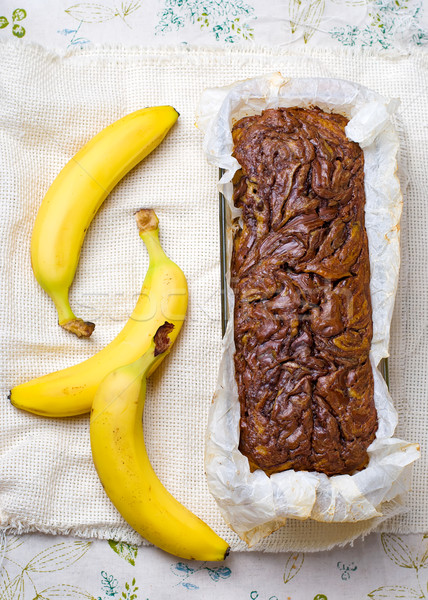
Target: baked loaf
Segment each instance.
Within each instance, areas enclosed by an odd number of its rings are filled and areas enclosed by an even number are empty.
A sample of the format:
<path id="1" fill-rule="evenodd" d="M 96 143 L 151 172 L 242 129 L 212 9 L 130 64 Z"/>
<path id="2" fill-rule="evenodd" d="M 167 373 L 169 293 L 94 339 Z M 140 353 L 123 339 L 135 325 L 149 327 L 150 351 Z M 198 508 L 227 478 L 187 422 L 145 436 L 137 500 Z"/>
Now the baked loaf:
<path id="1" fill-rule="evenodd" d="M 329 475 L 350 474 L 366 466 L 368 459 L 367 448 L 374 439 L 377 427 L 377 417 L 373 396 L 374 383 L 369 356 L 372 333 L 369 254 L 364 219 L 364 158 L 362 150 L 345 136 L 346 117 L 336 114 L 328 114 L 319 109 L 281 108 L 265 110 L 261 115 L 243 118 L 233 126 L 234 154 L 241 167 L 234 178 L 234 205 L 242 210 L 242 217 L 235 222 L 231 268 L 231 284 L 235 297 L 234 325 L 235 347 L 235 371 L 241 409 L 240 451 L 249 458 L 251 470 L 260 468 L 269 474 L 288 469 L 316 471 Z"/>

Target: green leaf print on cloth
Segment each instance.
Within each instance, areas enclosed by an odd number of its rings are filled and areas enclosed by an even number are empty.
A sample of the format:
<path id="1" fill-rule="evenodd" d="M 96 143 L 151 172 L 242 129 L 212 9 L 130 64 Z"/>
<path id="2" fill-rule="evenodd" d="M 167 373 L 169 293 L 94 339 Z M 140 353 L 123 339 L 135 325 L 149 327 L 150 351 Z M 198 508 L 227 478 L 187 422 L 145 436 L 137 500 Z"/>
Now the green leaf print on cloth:
<path id="1" fill-rule="evenodd" d="M 0 577 L 0 600 L 26 600 L 30 598 L 34 600 L 69 599 L 82 600 L 93 599 L 92 595 L 78 587 L 59 583 L 46 588 L 46 581 L 43 585 L 43 574 L 64 570 L 78 561 L 84 556 L 91 546 L 91 542 L 78 541 L 59 543 L 46 548 L 37 554 L 24 565 L 19 560 L 19 553 L 15 557 L 16 552 L 29 538 L 14 536 L 7 539 L 4 557 L 4 564 Z"/>
<path id="2" fill-rule="evenodd" d="M 16 8 L 12 13 L 11 18 L 12 26 L 10 31 L 15 37 L 20 38 L 24 37 L 26 30 L 19 22 L 26 18 L 27 14 L 25 10 L 21 8 Z M 10 23 L 6 16 L 0 16 L 0 30 L 6 28 Z"/>
<path id="3" fill-rule="evenodd" d="M 225 0 L 221 2 L 214 0 L 164 0 L 164 9 L 158 13 L 160 19 L 156 29 L 156 34 L 166 34 L 172 31 L 177 31 L 187 24 L 198 25 L 200 29 L 206 29 L 214 36 L 215 40 L 230 43 L 253 39 L 254 31 L 248 22 L 251 19 L 255 19 L 253 6 L 243 0 Z"/>
<path id="4" fill-rule="evenodd" d="M 97 600 L 109 600 L 114 597 L 118 600 L 138 600 L 138 593 L 139 588 L 136 584 L 136 578 L 132 579 L 131 583 L 126 582 L 122 590 L 119 590 L 119 584 L 117 579 L 112 575 L 110 575 L 104 571 L 101 571 L 101 585 L 104 598 L 98 596 Z M 118 596 L 119 592 L 121 596 Z M 146 597 L 145 600 L 149 600 Z"/>
<path id="5" fill-rule="evenodd" d="M 367 597 L 373 600 L 394 600 L 403 599 L 407 600 L 428 599 L 428 570 L 423 571 L 428 567 L 428 543 L 426 535 L 422 536 L 418 549 L 411 549 L 401 536 L 392 534 L 381 534 L 381 541 L 384 552 L 393 563 L 398 567 L 414 570 L 415 579 L 413 586 L 397 585 L 387 585 L 378 587 L 367 594 Z"/>
<path id="6" fill-rule="evenodd" d="M 300 572 L 304 564 L 305 558 L 305 553 L 293 553 L 289 554 L 285 564 L 284 569 L 283 578 L 284 584 L 289 584 Z M 314 600 L 328 600 L 326 596 L 322 593 L 317 593 L 313 599 Z M 252 594 L 256 594 L 255 596 L 251 596 L 252 599 L 258 598 L 258 592 L 252 592 Z"/>
<path id="7" fill-rule="evenodd" d="M 127 543 L 123 542 L 117 542 L 113 540 L 108 540 L 109 547 L 115 552 L 122 558 L 128 562 L 133 566 L 135 566 L 135 560 L 137 556 L 138 552 L 138 548 Z"/>
<path id="8" fill-rule="evenodd" d="M 348 25 L 333 28 L 330 32 L 330 36 L 345 46 L 360 46 L 387 49 L 396 45 L 398 40 L 405 44 L 412 43 L 418 45 L 428 44 L 428 31 L 421 26 L 420 22 L 423 5 L 421 1 L 407 0 L 375 0 L 370 2 L 369 16 L 370 22 L 362 27 Z"/>
<path id="9" fill-rule="evenodd" d="M 102 23 L 114 19 L 115 17 L 119 17 L 129 26 L 126 18 L 141 7 L 141 2 L 137 0 L 131 0 L 127 3 L 123 1 L 119 6 L 114 8 L 98 3 L 79 3 L 66 9 L 65 12 L 76 20 L 85 23 Z"/>
<path id="10" fill-rule="evenodd" d="M 296 553 L 298 554 L 293 553 L 288 558 L 285 566 L 284 573 L 283 577 L 284 583 L 288 583 L 290 581 L 298 574 L 302 567 L 304 562 L 304 553 Z"/>
<path id="11" fill-rule="evenodd" d="M 290 25 L 292 34 L 296 33 L 300 28 L 303 32 L 303 39 L 306 44 L 316 31 L 319 25 L 325 9 L 325 0 L 289 0 L 289 9 Z"/>
<path id="12" fill-rule="evenodd" d="M 90 594 L 74 586 L 69 585 L 65 584 L 59 584 L 47 588 L 35 596 L 33 600 L 94 600 L 94 597 Z"/>
<path id="13" fill-rule="evenodd" d="M 137 592 L 139 588 L 136 585 L 136 581 L 134 577 L 131 583 L 132 584 L 126 583 L 125 585 L 125 589 L 122 593 L 120 597 L 120 600 L 136 600 L 137 598 Z"/>

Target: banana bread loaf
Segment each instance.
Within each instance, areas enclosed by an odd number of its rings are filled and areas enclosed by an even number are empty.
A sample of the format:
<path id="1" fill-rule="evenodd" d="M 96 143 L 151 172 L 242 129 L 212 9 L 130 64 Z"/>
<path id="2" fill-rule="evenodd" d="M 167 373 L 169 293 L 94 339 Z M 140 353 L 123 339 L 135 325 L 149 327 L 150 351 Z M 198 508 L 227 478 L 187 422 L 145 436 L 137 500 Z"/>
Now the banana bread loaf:
<path id="1" fill-rule="evenodd" d="M 337 114 L 329 114 L 315 107 L 311 109 L 295 108 L 268 109 L 258 116 L 243 118 L 233 126 L 234 154 L 241 167 L 234 178 L 234 203 L 243 213 L 234 225 L 231 284 L 235 297 L 234 325 L 235 347 L 235 371 L 241 409 L 240 451 L 249 458 L 251 470 L 260 468 L 269 474 L 288 469 L 316 471 L 329 475 L 350 474 L 366 466 L 368 459 L 367 448 L 374 439 L 377 427 L 377 417 L 373 396 L 373 376 L 369 356 L 372 333 L 369 254 L 364 215 L 364 156 L 359 146 L 346 138 L 346 118 Z"/>

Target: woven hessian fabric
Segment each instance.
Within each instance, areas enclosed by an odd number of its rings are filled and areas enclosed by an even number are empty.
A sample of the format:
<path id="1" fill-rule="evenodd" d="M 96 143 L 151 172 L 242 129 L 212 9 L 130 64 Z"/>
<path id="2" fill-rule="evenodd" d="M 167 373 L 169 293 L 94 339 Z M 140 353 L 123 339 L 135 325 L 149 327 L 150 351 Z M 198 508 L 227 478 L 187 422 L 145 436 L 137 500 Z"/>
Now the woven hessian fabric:
<path id="1" fill-rule="evenodd" d="M 166 486 L 177 498 L 227 539 L 234 550 L 245 550 L 245 544 L 226 527 L 206 485 L 203 466 L 204 436 L 208 410 L 215 385 L 221 347 L 217 171 L 206 163 L 201 147 L 202 135 L 194 126 L 196 107 L 203 89 L 278 70 L 285 76 L 323 76 L 349 79 L 401 101 L 397 123 L 401 141 L 400 172 L 405 193 L 402 223 L 402 267 L 391 336 L 390 387 L 400 418 L 396 436 L 421 444 L 422 458 L 415 464 L 412 491 L 405 500 L 409 511 L 383 522 L 335 525 L 290 521 L 256 548 L 266 550 L 315 550 L 329 547 L 364 534 L 375 526 L 389 532 L 424 532 L 428 530 L 426 467 L 428 391 L 428 257 L 426 237 L 428 211 L 426 173 L 428 166 L 428 54 L 420 52 L 404 56 L 318 50 L 301 52 L 274 51 L 261 48 L 224 50 L 121 48 L 91 48 L 60 57 L 37 47 L 11 43 L 0 45 L 0 115 L 2 310 L 0 464 L 0 524 L 18 532 L 40 531 L 141 542 L 141 538 L 127 526 L 104 493 L 91 460 L 88 416 L 58 420 L 44 419 L 15 410 L 6 399 L 11 386 L 84 360 L 100 349 L 120 331 L 132 310 L 149 264 L 145 248 L 138 235 L 132 212 L 141 207 L 154 207 L 160 220 L 160 235 L 165 251 L 184 269 L 190 289 L 189 310 L 185 325 L 169 357 L 149 380 L 145 416 L 146 441 L 155 470 Z M 137 108 L 170 103 L 180 112 L 179 121 L 160 147 L 135 168 L 110 194 L 87 233 L 70 297 L 78 315 L 97 324 L 90 340 L 79 340 L 58 327 L 53 303 L 37 284 L 31 271 L 29 247 L 34 218 L 44 194 L 61 168 L 87 140 L 108 124 Z"/>

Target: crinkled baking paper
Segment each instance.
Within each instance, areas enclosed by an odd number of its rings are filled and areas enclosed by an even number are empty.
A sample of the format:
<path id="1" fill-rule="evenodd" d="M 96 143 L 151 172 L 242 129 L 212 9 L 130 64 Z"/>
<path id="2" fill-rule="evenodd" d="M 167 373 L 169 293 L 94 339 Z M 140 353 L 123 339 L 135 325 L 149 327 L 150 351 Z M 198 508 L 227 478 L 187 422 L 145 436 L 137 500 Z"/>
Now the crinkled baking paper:
<path id="1" fill-rule="evenodd" d="M 231 255 L 231 221 L 240 213 L 233 207 L 231 179 L 240 166 L 232 154 L 231 126 L 242 117 L 259 113 L 266 108 L 318 105 L 323 110 L 341 113 L 350 119 L 346 129 L 347 136 L 363 148 L 365 160 L 366 226 L 368 236 L 371 273 L 370 285 L 373 314 L 373 337 L 370 355 L 374 378 L 374 398 L 378 416 L 378 428 L 375 439 L 368 449 L 369 462 L 367 467 L 353 475 L 340 475 L 329 477 L 321 473 L 289 470 L 268 477 L 261 469 L 251 473 L 247 458 L 238 450 L 240 409 L 234 371 L 233 307 L 234 299 L 232 290 L 228 286 L 228 325 L 223 341 L 223 350 L 217 386 L 210 412 L 207 430 L 205 460 L 208 485 L 227 523 L 250 547 L 285 523 L 286 519 L 311 519 L 324 522 L 353 522 L 382 516 L 382 503 L 394 501 L 401 507 L 409 486 L 412 463 L 419 457 L 419 445 L 392 437 L 398 420 L 386 383 L 377 369 L 380 360 L 388 355 L 389 332 L 398 280 L 400 258 L 399 239 L 399 223 L 402 206 L 402 199 L 397 171 L 398 138 L 390 120 L 398 101 L 386 99 L 366 88 L 344 80 L 321 78 L 286 79 L 279 72 L 271 75 L 242 81 L 227 87 L 206 90 L 201 99 L 197 124 L 204 132 L 204 150 L 210 163 L 225 171 L 219 185 L 228 203 L 227 246 L 229 259 Z"/>

